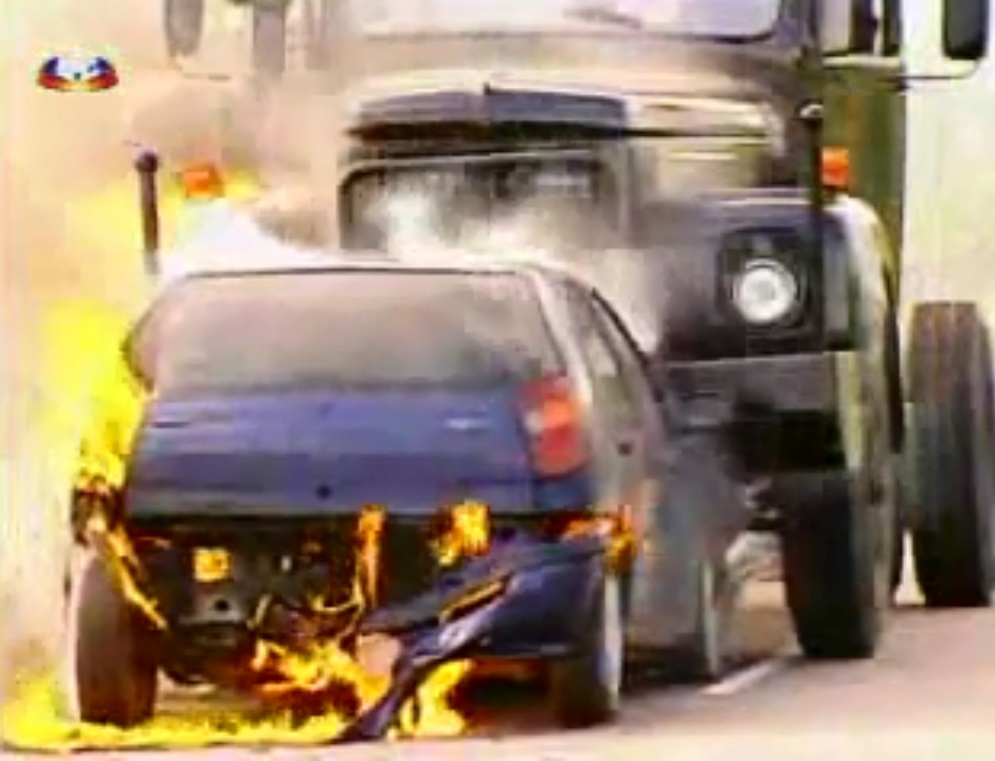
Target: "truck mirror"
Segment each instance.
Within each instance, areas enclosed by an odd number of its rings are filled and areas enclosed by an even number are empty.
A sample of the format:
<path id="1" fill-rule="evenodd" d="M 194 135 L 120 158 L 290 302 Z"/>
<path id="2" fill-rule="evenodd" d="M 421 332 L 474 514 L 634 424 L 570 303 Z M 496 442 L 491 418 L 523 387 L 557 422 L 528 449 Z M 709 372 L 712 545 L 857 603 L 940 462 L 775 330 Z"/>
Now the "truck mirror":
<path id="1" fill-rule="evenodd" d="M 954 61 L 979 61 L 986 56 L 989 30 L 990 0 L 943 0 L 943 43 L 945 55 Z"/>
<path id="2" fill-rule="evenodd" d="M 252 44 L 253 68 L 254 72 L 265 77 L 279 78 L 285 72 L 287 61 L 288 14 L 289 0 L 253 0 L 252 7 L 253 11 L 252 22 L 253 29 Z"/>
<path id="3" fill-rule="evenodd" d="M 825 55 L 844 55 L 852 52 L 854 41 L 854 11 L 853 0 L 822 0 L 818 2 L 819 14 L 819 40 L 821 52 Z"/>
<path id="4" fill-rule="evenodd" d="M 204 0 L 163 0 L 163 22 L 166 45 L 169 56 L 173 58 L 180 56 L 186 57 L 195 55 L 199 49 L 204 23 Z"/>

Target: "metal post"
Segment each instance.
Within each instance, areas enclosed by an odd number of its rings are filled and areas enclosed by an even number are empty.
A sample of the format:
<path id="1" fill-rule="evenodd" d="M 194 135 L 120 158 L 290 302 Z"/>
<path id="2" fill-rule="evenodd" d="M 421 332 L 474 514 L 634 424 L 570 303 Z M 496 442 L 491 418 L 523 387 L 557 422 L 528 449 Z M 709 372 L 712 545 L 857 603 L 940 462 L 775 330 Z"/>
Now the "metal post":
<path id="1" fill-rule="evenodd" d="M 156 176 L 159 166 L 159 157 L 153 151 L 143 151 L 136 160 L 134 165 L 139 177 L 140 209 L 142 224 L 144 262 L 147 275 L 153 279 L 158 277 L 159 271 L 158 255 L 160 246 L 160 228 Z"/>
<path id="2" fill-rule="evenodd" d="M 802 70 L 806 93 L 804 102 L 800 104 L 797 116 L 806 134 L 811 243 L 815 262 L 824 262 L 824 215 L 825 197 L 822 179 L 822 159 L 825 114 L 823 84 L 824 73 L 823 68 L 821 39 L 822 3 L 826 0 L 809 0 L 808 33 L 802 55 Z M 819 282 L 812 285 L 820 293 L 822 267 L 817 267 L 813 272 Z"/>

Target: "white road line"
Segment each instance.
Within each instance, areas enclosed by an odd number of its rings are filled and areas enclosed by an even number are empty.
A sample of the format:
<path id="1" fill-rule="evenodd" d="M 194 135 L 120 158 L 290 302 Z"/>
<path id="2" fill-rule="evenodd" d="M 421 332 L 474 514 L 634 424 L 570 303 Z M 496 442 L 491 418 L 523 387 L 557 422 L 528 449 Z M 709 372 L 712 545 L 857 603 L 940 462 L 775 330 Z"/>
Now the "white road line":
<path id="1" fill-rule="evenodd" d="M 727 697 L 744 691 L 784 671 L 790 663 L 790 655 L 780 655 L 758 663 L 733 673 L 721 681 L 704 688 L 702 694 L 711 697 Z"/>

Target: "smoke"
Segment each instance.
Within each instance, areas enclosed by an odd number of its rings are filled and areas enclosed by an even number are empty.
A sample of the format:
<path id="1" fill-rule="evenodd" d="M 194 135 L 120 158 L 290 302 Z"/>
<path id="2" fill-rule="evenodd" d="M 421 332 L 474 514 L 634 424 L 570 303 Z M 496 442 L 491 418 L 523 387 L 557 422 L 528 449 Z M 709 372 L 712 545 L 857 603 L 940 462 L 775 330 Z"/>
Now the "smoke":
<path id="1" fill-rule="evenodd" d="M 382 248 L 394 259 L 411 264 L 498 263 L 535 264 L 566 271 L 598 288 L 619 312 L 638 342 L 645 348 L 655 347 L 659 341 L 663 310 L 659 293 L 653 292 L 651 279 L 647 278 L 646 252 L 612 246 L 612 232 L 587 204 L 525 195 L 498 213 L 493 206 L 482 216 L 463 215 L 433 191 L 415 182 L 395 192 L 382 194 L 370 211 L 369 219 L 382 236 Z"/>

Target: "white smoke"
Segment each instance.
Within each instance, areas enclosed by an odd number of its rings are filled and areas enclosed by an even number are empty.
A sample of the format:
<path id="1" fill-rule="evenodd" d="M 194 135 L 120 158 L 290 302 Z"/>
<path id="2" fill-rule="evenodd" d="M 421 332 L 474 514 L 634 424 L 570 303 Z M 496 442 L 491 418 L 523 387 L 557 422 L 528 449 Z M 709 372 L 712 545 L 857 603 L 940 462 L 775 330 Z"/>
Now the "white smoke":
<path id="1" fill-rule="evenodd" d="M 609 247 L 586 248 L 575 245 L 578 239 L 597 240 L 597 231 L 576 228 L 582 222 L 570 213 L 557 214 L 526 197 L 509 212 L 485 221 L 459 220 L 455 234 L 442 228 L 439 222 L 447 212 L 430 192 L 407 188 L 403 192 L 386 196 L 376 209 L 376 225 L 384 234 L 384 249 L 393 259 L 414 264 L 495 263 L 530 263 L 564 270 L 596 287 L 620 314 L 638 343 L 644 348 L 655 347 L 659 339 L 662 310 L 661 294 L 652 292 L 646 272 L 643 252 Z"/>
<path id="2" fill-rule="evenodd" d="M 158 286 L 165 287 L 178 280 L 194 274 L 214 272 L 238 272 L 327 265 L 333 258 L 325 251 L 274 235 L 272 231 L 264 228 L 252 212 L 224 199 L 204 203 L 190 214 L 194 215 L 189 233 L 179 245 L 160 254 L 161 266 Z"/>

